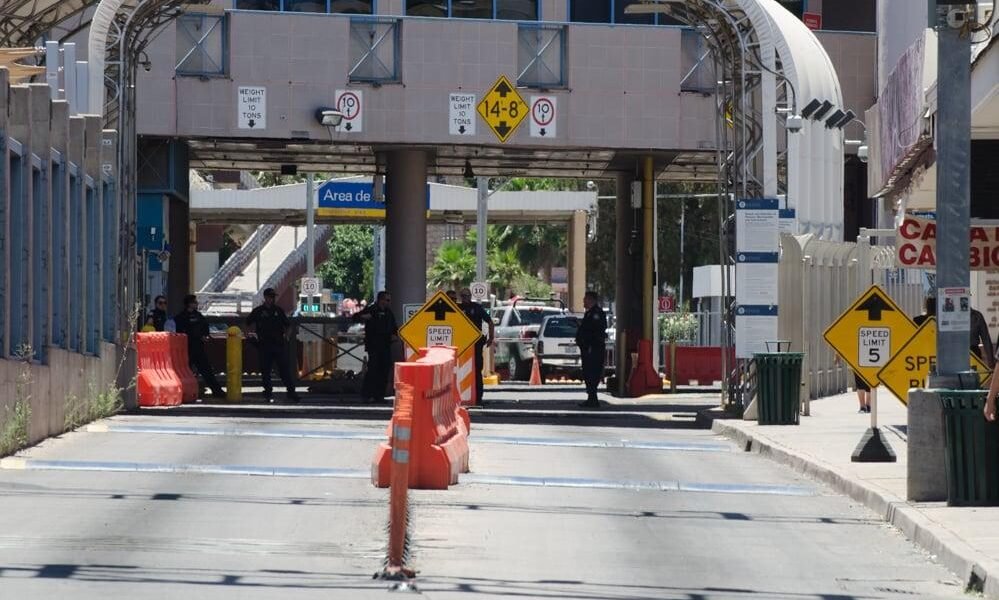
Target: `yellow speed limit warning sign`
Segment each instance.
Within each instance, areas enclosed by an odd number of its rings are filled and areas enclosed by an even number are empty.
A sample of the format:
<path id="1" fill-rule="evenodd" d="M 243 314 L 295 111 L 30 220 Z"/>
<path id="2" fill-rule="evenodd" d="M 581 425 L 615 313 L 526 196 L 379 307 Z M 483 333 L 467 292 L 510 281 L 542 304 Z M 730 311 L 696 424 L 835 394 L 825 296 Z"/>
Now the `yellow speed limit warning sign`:
<path id="1" fill-rule="evenodd" d="M 867 384 L 873 387 L 879 384 L 878 373 L 911 337 L 916 328 L 914 324 L 901 308 L 879 286 L 874 285 L 861 295 L 824 333 L 824 338 Z"/>
<path id="2" fill-rule="evenodd" d="M 415 312 L 399 330 L 399 337 L 415 351 L 425 347 L 442 346 L 451 346 L 456 348 L 459 356 L 480 339 L 481 333 L 458 306 L 449 299 L 444 292 L 438 292 Z"/>
<path id="3" fill-rule="evenodd" d="M 922 323 L 912 336 L 878 373 L 878 378 L 903 404 L 907 404 L 907 395 L 910 388 L 923 388 L 927 378 L 936 365 L 936 343 L 937 335 L 936 320 L 931 317 Z M 969 352 L 971 368 L 977 372 L 979 377 L 979 386 L 983 385 L 989 378 L 991 371 L 985 363 L 974 353 Z"/>
<path id="4" fill-rule="evenodd" d="M 505 75 L 501 75 L 491 87 L 477 106 L 478 113 L 501 142 L 505 143 L 521 123 L 528 115 L 529 110 L 527 104 Z"/>

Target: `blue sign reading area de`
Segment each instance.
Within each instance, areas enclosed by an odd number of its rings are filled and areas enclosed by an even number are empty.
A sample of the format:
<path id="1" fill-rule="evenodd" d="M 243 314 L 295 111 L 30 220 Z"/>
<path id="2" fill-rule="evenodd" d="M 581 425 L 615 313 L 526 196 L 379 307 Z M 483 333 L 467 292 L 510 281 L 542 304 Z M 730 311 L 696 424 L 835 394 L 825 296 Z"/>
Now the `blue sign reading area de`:
<path id="1" fill-rule="evenodd" d="M 321 215 L 337 216 L 380 217 L 385 216 L 385 203 L 374 199 L 372 183 L 362 182 L 328 182 L 319 187 L 318 193 L 317 212 Z"/>
<path id="2" fill-rule="evenodd" d="M 374 200 L 373 185 L 369 182 L 345 182 L 329 181 L 320 186 L 318 190 L 317 214 L 321 216 L 383 218 L 385 214 L 385 202 Z M 430 188 L 428 183 L 426 190 L 426 206 L 429 211 L 429 202 Z"/>

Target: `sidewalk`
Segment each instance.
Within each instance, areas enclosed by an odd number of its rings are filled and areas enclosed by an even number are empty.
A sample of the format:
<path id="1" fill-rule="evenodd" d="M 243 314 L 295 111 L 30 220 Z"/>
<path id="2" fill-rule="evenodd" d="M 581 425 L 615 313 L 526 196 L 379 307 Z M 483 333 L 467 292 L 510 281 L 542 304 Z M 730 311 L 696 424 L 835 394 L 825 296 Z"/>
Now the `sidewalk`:
<path id="1" fill-rule="evenodd" d="M 852 392 L 811 402 L 811 416 L 801 418 L 801 426 L 759 426 L 756 422 L 717 418 L 721 414 L 715 410 L 702 413 L 701 417 L 712 420 L 712 430 L 730 438 L 748 451 L 757 452 L 827 484 L 875 512 L 965 581 L 970 588 L 984 592 L 986 598 L 999 600 L 999 507 L 977 508 L 947 507 L 945 503 L 912 503 L 906 501 L 907 444 L 906 439 L 907 412 L 905 407 L 888 392 L 879 394 L 879 425 L 899 459 L 894 463 L 853 463 L 850 456 L 870 423 L 869 415 L 857 413 L 857 397 Z"/>

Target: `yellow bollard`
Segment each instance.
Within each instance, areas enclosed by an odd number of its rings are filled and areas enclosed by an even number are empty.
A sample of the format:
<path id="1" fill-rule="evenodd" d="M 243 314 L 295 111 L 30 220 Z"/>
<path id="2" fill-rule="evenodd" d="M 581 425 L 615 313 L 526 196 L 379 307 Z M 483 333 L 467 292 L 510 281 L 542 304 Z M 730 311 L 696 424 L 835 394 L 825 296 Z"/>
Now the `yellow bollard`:
<path id="1" fill-rule="evenodd" d="M 146 324 L 141 330 L 141 332 L 155 332 L 156 330 L 154 326 L 152 325 Z"/>
<path id="2" fill-rule="evenodd" d="M 236 326 L 230 326 L 227 331 L 226 356 L 226 375 L 227 381 L 226 392 L 227 400 L 232 401 L 240 401 L 242 398 L 242 373 L 243 369 L 242 356 L 242 351 L 243 341 L 242 330 Z"/>

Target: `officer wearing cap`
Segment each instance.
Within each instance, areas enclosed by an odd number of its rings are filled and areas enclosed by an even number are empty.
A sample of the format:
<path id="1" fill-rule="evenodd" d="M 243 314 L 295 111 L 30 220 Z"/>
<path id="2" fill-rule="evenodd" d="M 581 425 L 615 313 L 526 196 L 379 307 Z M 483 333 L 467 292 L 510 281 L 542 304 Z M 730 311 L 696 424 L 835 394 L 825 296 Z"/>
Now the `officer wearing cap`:
<path id="1" fill-rule="evenodd" d="M 587 400 L 578 405 L 587 408 L 600 408 L 597 392 L 599 382 L 603 378 L 607 323 L 605 313 L 601 307 L 597 293 L 593 291 L 587 291 L 584 296 L 584 306 L 586 311 L 579 324 L 575 340 L 580 350 L 581 355 L 583 376 L 586 386 Z"/>
<path id="2" fill-rule="evenodd" d="M 209 326 L 203 314 L 198 311 L 198 302 L 195 295 L 186 295 L 183 300 L 184 310 L 175 316 L 176 332 L 187 335 L 189 360 L 201 376 L 204 382 L 211 389 L 213 397 L 224 398 L 225 394 L 215 377 L 213 368 L 206 353 L 204 343 L 209 337 Z"/>
<path id="3" fill-rule="evenodd" d="M 363 400 L 371 402 L 383 402 L 392 366 L 391 348 L 398 335 L 398 327 L 396 319 L 390 307 L 391 299 L 389 292 L 383 290 L 377 293 L 376 301 L 354 316 L 354 321 L 364 323 L 364 339 L 367 361 L 366 370 L 361 392 Z"/>
<path id="4" fill-rule="evenodd" d="M 145 325 L 154 327 L 155 331 L 160 332 L 165 331 L 165 324 L 168 319 L 167 312 L 167 301 L 166 297 L 162 295 L 157 295 L 154 300 L 154 308 L 148 313 Z"/>
<path id="5" fill-rule="evenodd" d="M 276 291 L 272 288 L 266 288 L 263 293 L 264 303 L 252 310 L 246 321 L 247 326 L 254 329 L 256 334 L 256 344 L 265 398 L 269 401 L 273 401 L 272 368 L 276 364 L 280 378 L 287 391 L 287 400 L 292 401 L 299 401 L 291 375 L 287 353 L 287 334 L 290 323 L 285 313 L 276 303 Z"/>

